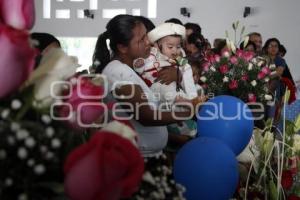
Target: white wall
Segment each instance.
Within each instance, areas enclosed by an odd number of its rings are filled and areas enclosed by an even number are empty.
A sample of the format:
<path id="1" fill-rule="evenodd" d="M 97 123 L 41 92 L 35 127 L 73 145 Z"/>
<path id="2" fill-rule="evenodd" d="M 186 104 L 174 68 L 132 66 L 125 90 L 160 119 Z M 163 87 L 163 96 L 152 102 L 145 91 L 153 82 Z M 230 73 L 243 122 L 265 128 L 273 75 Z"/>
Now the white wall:
<path id="1" fill-rule="evenodd" d="M 299 40 L 300 32 L 300 15 L 299 11 L 300 7 L 300 0 L 157 0 L 157 19 L 152 19 L 155 24 L 158 24 L 169 18 L 174 17 L 178 18 L 184 22 L 196 22 L 200 24 L 203 30 L 203 34 L 212 42 L 214 38 L 225 36 L 225 30 L 231 31 L 231 23 L 240 19 L 240 23 L 246 26 L 246 32 L 251 32 L 256 31 L 262 33 L 264 42 L 268 38 L 273 37 L 277 37 L 286 47 L 288 51 L 286 58 L 288 64 L 291 70 L 295 80 L 300 80 L 300 66 L 297 64 L 300 63 L 300 44 Z M 98 9 L 95 14 L 95 19 L 76 19 L 75 15 L 78 8 L 82 9 L 89 8 L 89 2 L 72 3 L 68 1 L 60 2 L 56 0 L 52 0 L 52 9 L 51 13 L 53 16 L 55 8 L 67 8 L 71 9 L 71 19 L 42 19 L 43 4 L 42 0 L 36 0 L 37 21 L 33 31 L 40 31 L 49 32 L 59 36 L 96 36 L 100 33 L 105 30 L 105 26 L 108 20 L 102 18 L 102 8 L 126 8 L 130 12 L 132 8 L 141 8 L 141 14 L 147 16 L 147 2 L 152 0 L 122 0 L 116 1 L 102 0 L 98 0 Z M 191 18 L 184 17 L 180 15 L 180 7 L 187 7 L 191 12 Z M 250 6 L 252 13 L 247 17 L 243 19 L 243 11 L 245 6 Z"/>

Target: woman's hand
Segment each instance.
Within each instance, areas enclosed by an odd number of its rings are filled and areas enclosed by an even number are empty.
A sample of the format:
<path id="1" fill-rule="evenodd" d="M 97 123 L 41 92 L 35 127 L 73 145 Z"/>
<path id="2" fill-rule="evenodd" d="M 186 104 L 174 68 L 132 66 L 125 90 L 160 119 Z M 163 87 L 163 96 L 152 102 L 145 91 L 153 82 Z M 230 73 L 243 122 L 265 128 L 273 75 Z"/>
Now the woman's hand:
<path id="1" fill-rule="evenodd" d="M 177 80 L 177 68 L 176 68 L 172 66 L 168 66 L 163 68 L 158 72 L 158 76 L 156 80 L 154 81 L 156 82 L 160 82 L 160 83 L 168 85 L 174 81 L 176 82 Z M 181 81 L 181 75 L 179 72 L 179 81 Z"/>

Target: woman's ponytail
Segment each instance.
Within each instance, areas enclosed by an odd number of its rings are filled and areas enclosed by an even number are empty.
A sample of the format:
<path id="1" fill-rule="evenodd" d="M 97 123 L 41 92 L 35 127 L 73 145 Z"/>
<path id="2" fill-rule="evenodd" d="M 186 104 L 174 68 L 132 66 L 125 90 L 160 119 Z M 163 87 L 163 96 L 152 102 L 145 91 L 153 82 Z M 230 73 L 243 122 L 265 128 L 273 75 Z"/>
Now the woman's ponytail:
<path id="1" fill-rule="evenodd" d="M 95 50 L 93 56 L 93 66 L 96 70 L 96 73 L 101 73 L 105 67 L 110 61 L 111 58 L 109 49 L 108 49 L 106 40 L 109 39 L 109 34 L 107 31 L 99 35 L 99 36 L 96 43 Z"/>

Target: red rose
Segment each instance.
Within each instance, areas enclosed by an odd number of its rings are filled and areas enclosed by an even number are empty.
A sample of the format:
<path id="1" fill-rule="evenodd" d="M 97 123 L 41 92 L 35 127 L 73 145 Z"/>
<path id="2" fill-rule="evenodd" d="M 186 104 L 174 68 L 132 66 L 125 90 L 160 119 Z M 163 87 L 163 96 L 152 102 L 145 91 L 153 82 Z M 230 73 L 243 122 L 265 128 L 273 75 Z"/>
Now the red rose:
<path id="1" fill-rule="evenodd" d="M 137 190 L 143 174 L 144 168 L 144 162 L 137 148 L 133 146 L 130 141 L 112 133 L 103 131 L 97 133 L 86 143 L 80 146 L 70 153 L 64 165 L 65 181 L 65 191 L 69 198 L 73 200 L 117 200 L 121 198 L 128 198 Z"/>
<path id="2" fill-rule="evenodd" d="M 36 51 L 30 46 L 29 41 L 29 36 L 27 32 L 14 29 L 5 25 L 0 24 L 0 47 L 1 51 L 0 62 L 0 98 L 8 95 L 17 90 L 21 85 L 29 76 L 33 69 L 35 59 Z M 5 2 L 10 2 L 9 0 Z"/>
<path id="3" fill-rule="evenodd" d="M 34 0 L 0 0 L 0 17 L 4 23 L 16 29 L 20 29 L 22 30 L 26 29 L 30 29 L 33 27 L 35 20 L 35 15 Z"/>
<path id="4" fill-rule="evenodd" d="M 258 79 L 262 79 L 267 75 L 265 73 L 261 72 L 259 72 L 257 76 Z"/>
<path id="5" fill-rule="evenodd" d="M 282 173 L 282 177 L 281 184 L 283 188 L 288 190 L 289 189 L 290 189 L 293 184 L 293 179 L 292 172 L 289 170 L 284 170 Z"/>
<path id="6" fill-rule="evenodd" d="M 235 89 L 238 88 L 238 81 L 236 80 L 232 80 L 229 84 L 229 88 L 231 89 Z"/>
<path id="7" fill-rule="evenodd" d="M 248 77 L 245 73 L 243 76 L 242 74 L 241 80 L 246 81 L 248 80 Z"/>
<path id="8" fill-rule="evenodd" d="M 221 65 L 223 66 L 219 66 L 221 67 L 219 68 L 221 73 L 224 74 L 228 72 L 228 66 L 226 65 Z"/>
<path id="9" fill-rule="evenodd" d="M 61 117 L 66 117 L 71 115 L 71 119 L 68 122 L 72 128 L 79 130 L 86 128 L 91 124 L 101 117 L 105 111 L 105 106 L 101 102 L 101 95 L 103 95 L 104 90 L 102 86 L 98 86 L 93 84 L 88 78 L 80 78 L 77 82 L 71 89 L 71 97 L 65 100 L 65 101 L 70 107 L 66 105 L 62 106 L 59 112 Z"/>
<path id="10" fill-rule="evenodd" d="M 256 97 L 253 93 L 249 93 L 248 96 L 248 101 L 251 102 L 256 102 Z"/>

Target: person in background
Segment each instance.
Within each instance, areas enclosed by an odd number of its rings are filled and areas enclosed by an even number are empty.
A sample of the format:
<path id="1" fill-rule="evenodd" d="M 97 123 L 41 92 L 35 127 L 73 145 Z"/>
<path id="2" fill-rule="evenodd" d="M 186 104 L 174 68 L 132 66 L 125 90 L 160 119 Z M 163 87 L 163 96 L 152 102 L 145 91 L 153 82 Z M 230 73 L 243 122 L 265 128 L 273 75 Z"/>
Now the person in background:
<path id="1" fill-rule="evenodd" d="M 276 73 L 273 78 L 274 79 L 269 81 L 269 90 L 274 94 L 275 98 L 275 106 L 271 106 L 268 110 L 268 117 L 273 118 L 274 118 L 275 122 L 278 122 L 280 116 L 280 112 L 282 105 L 282 96 L 284 95 L 285 89 L 285 88 L 280 81 L 280 80 L 287 65 L 284 59 L 279 56 L 279 48 L 281 44 L 277 38 L 271 38 L 266 41 L 266 42 L 263 47 L 263 52 L 268 62 L 268 64 L 275 64 L 276 68 Z"/>
<path id="2" fill-rule="evenodd" d="M 205 44 L 203 43 L 203 39 L 200 35 L 196 33 L 192 33 L 187 37 L 185 45 L 185 49 L 187 56 L 188 60 L 191 61 L 197 61 L 195 60 L 201 61 L 204 59 L 205 53 Z"/>
<path id="3" fill-rule="evenodd" d="M 199 25 L 195 23 L 187 23 L 184 25 L 186 29 L 186 36 L 187 38 L 190 34 L 195 33 L 200 35 L 202 34 L 202 30 L 200 26 L 201 25 Z"/>
<path id="4" fill-rule="evenodd" d="M 290 72 L 290 70 L 287 64 L 286 67 L 284 71 L 283 72 L 282 77 L 289 79 L 292 83 L 295 88 L 296 86 L 295 82 Z M 285 58 L 284 57 L 287 52 L 286 48 L 281 44 L 279 47 L 279 55 L 281 58 Z"/>
<path id="5" fill-rule="evenodd" d="M 255 43 L 249 40 L 246 45 L 245 47 L 244 42 L 244 41 L 240 44 L 240 48 L 241 50 L 250 51 L 254 53 L 256 53 L 256 47 Z"/>
<path id="6" fill-rule="evenodd" d="M 54 36 L 52 34 L 39 32 L 34 32 L 30 34 L 31 39 L 33 42 L 33 46 L 40 51 L 36 58 L 35 68 L 38 66 L 41 60 L 43 55 L 44 55 L 49 51 L 54 48 L 61 48 L 61 45 L 58 39 Z"/>
<path id="7" fill-rule="evenodd" d="M 193 111 L 191 110 L 179 112 L 161 112 L 158 106 L 158 102 L 153 93 L 142 79 L 133 69 L 133 62 L 138 58 L 145 58 L 149 57 L 151 48 L 146 29 L 141 20 L 131 15 L 117 15 L 109 21 L 106 27 L 106 31 L 99 36 L 96 44 L 93 59 L 93 63 L 98 63 L 97 68 L 97 72 L 101 73 L 107 77 L 108 82 L 109 96 L 106 98 L 111 98 L 117 102 L 119 112 L 115 113 L 116 117 L 130 117 L 130 121 L 134 128 L 138 134 L 138 147 L 140 151 L 145 158 L 145 171 L 150 172 L 154 179 L 153 180 L 165 178 L 164 182 L 169 188 L 171 192 L 162 191 L 166 199 L 174 199 L 179 198 L 182 192 L 173 182 L 170 172 L 172 171 L 167 164 L 163 164 L 166 162 L 166 156 L 162 153 L 167 143 L 168 135 L 166 125 L 180 121 L 174 114 L 178 117 L 189 118 Z M 149 198 L 152 192 L 158 191 L 158 183 L 151 184 L 144 180 L 141 184 L 139 192 L 132 199 Z M 110 39 L 109 47 L 112 51 L 110 54 L 106 41 Z M 166 168 L 168 172 L 162 169 L 162 167 Z M 177 80 L 175 76 L 172 81 Z M 156 117 L 159 112 L 160 117 Z M 132 106 L 130 110 L 129 104 Z M 119 105 L 123 103 L 123 106 Z"/>
<path id="8" fill-rule="evenodd" d="M 262 55 L 263 51 L 262 53 L 262 37 L 260 33 L 256 32 L 251 32 L 253 33 L 248 34 L 249 38 L 249 41 L 251 41 L 255 43 L 256 47 L 256 54 L 258 55 Z"/>
<path id="9" fill-rule="evenodd" d="M 171 18 L 167 20 L 166 19 L 165 23 L 172 23 L 182 25 L 184 24 L 178 19 L 176 18 Z"/>

